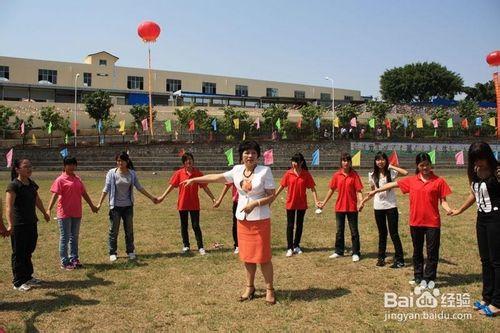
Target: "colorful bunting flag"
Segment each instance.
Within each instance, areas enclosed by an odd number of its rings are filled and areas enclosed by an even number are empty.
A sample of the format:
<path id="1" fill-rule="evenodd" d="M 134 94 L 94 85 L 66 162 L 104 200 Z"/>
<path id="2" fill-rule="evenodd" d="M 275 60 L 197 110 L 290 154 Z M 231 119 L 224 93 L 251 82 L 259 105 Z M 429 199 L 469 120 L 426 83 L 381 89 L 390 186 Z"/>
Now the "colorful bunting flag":
<path id="1" fill-rule="evenodd" d="M 216 118 L 214 118 L 211 123 L 211 125 L 213 129 L 213 131 L 217 131 L 217 122 Z"/>
<path id="2" fill-rule="evenodd" d="M 388 119 L 385 119 L 384 123 L 385 121 L 385 124 L 386 128 L 390 130 L 391 128 L 391 120 L 387 118 Z"/>
<path id="3" fill-rule="evenodd" d="M 230 166 L 234 165 L 233 150 L 233 148 L 231 148 L 224 152 L 224 153 L 226 157 L 227 161 L 228 164 L 226 165 Z"/>
<path id="4" fill-rule="evenodd" d="M 461 125 L 463 129 L 468 129 L 469 127 L 468 120 L 469 119 L 465 118 L 461 121 Z"/>
<path id="5" fill-rule="evenodd" d="M 190 132 L 194 132 L 195 130 L 195 123 L 194 119 L 191 119 L 188 124 L 189 126 L 188 125 L 188 129 Z"/>
<path id="6" fill-rule="evenodd" d="M 103 127 L 102 121 L 103 120 L 99 119 L 98 124 L 98 133 L 102 133 Z"/>
<path id="7" fill-rule="evenodd" d="M 63 159 L 69 155 L 68 149 L 66 148 L 65 148 L 60 151 L 60 155 L 61 155 Z"/>
<path id="8" fill-rule="evenodd" d="M 368 123 L 369 127 L 373 129 L 375 128 L 375 120 L 374 118 L 370 118 Z"/>
<path id="9" fill-rule="evenodd" d="M 121 120 L 120 122 L 119 120 L 120 129 L 119 127 L 119 132 L 122 133 L 126 132 L 125 125 L 126 127 L 126 123 L 125 120 Z"/>
<path id="10" fill-rule="evenodd" d="M 334 127 L 339 128 L 339 118 L 335 118 L 333 122 L 334 126 Z"/>
<path id="11" fill-rule="evenodd" d="M 7 168 L 8 168 L 12 167 L 13 153 L 14 151 L 12 147 L 7 153 L 5 156 L 6 158 L 7 166 L 6 164 Z"/>
<path id="12" fill-rule="evenodd" d="M 133 138 L 134 136 L 134 141 L 136 141 L 137 142 L 139 138 L 138 137 L 138 133 L 139 132 L 135 131 L 134 135 Z"/>
<path id="13" fill-rule="evenodd" d="M 260 128 L 260 119 L 258 116 L 254 122 L 256 129 L 259 130 Z"/>
<path id="14" fill-rule="evenodd" d="M 69 143 L 69 137 L 67 133 L 66 132 L 65 138 L 65 142 L 64 140 L 65 144 L 67 144 Z"/>
<path id="15" fill-rule="evenodd" d="M 417 126 L 415 127 L 419 128 L 423 128 L 423 119 L 421 118 L 417 118 L 416 123 Z"/>
<path id="16" fill-rule="evenodd" d="M 405 118 L 403 118 L 403 127 L 406 129 L 408 126 L 408 120 L 405 116 Z"/>
<path id="17" fill-rule="evenodd" d="M 451 118 L 450 117 L 447 121 L 447 128 L 453 128 L 453 119 Z"/>
<path id="18" fill-rule="evenodd" d="M 489 120 L 489 125 L 493 127 L 497 126 L 496 125 L 495 121 L 495 117 L 490 117 Z"/>
<path id="19" fill-rule="evenodd" d="M 399 159 L 396 150 L 393 150 L 393 151 L 389 157 L 389 164 L 396 166 L 399 166 Z"/>
<path id="20" fill-rule="evenodd" d="M 320 152 L 318 148 L 317 150 L 313 152 L 312 156 L 312 160 L 311 165 L 314 166 L 319 166 L 320 160 Z"/>
<path id="21" fill-rule="evenodd" d="M 272 165 L 274 163 L 273 154 L 273 150 L 271 149 L 266 151 L 263 154 L 264 160 L 264 164 L 267 165 Z"/>
<path id="22" fill-rule="evenodd" d="M 480 126 L 478 127 L 482 126 L 482 119 L 481 117 L 477 117 L 475 120 L 475 121 L 476 126 Z"/>
<path id="23" fill-rule="evenodd" d="M 20 134 L 23 135 L 25 134 L 25 124 L 23 120 L 20 125 Z"/>
<path id="24" fill-rule="evenodd" d="M 148 121 L 146 117 L 145 120 L 144 118 L 141 122 L 143 132 L 144 131 L 148 131 L 149 127 L 148 126 Z"/>
<path id="25" fill-rule="evenodd" d="M 37 140 L 35 135 L 33 132 L 32 137 L 32 144 L 37 144 Z"/>
<path id="26" fill-rule="evenodd" d="M 464 165 L 464 152 L 462 151 L 460 151 L 456 153 L 455 156 L 456 165 Z"/>
<path id="27" fill-rule="evenodd" d="M 302 128 L 302 118 L 299 118 L 298 122 L 297 123 L 297 128 L 300 129 Z"/>
<path id="28" fill-rule="evenodd" d="M 353 127 L 357 127 L 357 121 L 356 117 L 353 117 L 350 121 L 350 126 Z"/>
<path id="29" fill-rule="evenodd" d="M 317 119 L 316 117 L 316 128 L 319 129 L 320 129 L 321 123 L 319 116 Z"/>
<path id="30" fill-rule="evenodd" d="M 240 120 L 239 118 L 235 118 L 234 120 L 233 118 L 234 128 L 237 130 L 239 130 L 240 124 Z"/>
<path id="31" fill-rule="evenodd" d="M 278 130 L 281 130 L 281 120 L 278 118 L 275 124 Z"/>
<path id="32" fill-rule="evenodd" d="M 427 154 L 429 155 L 431 160 L 431 164 L 435 165 L 436 161 L 436 151 L 434 150 L 431 151 Z"/>
<path id="33" fill-rule="evenodd" d="M 165 120 L 164 123 L 165 130 L 167 133 L 171 133 L 172 131 L 172 127 L 171 120 Z"/>
<path id="34" fill-rule="evenodd" d="M 53 128 L 52 122 L 49 122 L 48 127 L 48 133 L 49 135 L 52 134 L 52 126 Z"/>
<path id="35" fill-rule="evenodd" d="M 438 119 L 435 119 L 432 121 L 433 125 L 434 128 L 438 128 L 439 124 L 439 123 Z"/>
<path id="36" fill-rule="evenodd" d="M 352 158 L 352 166 L 355 167 L 359 167 L 361 164 L 361 150 L 359 150 Z"/>
<path id="37" fill-rule="evenodd" d="M 244 132 L 242 137 L 242 141 L 246 141 L 246 132 Z"/>

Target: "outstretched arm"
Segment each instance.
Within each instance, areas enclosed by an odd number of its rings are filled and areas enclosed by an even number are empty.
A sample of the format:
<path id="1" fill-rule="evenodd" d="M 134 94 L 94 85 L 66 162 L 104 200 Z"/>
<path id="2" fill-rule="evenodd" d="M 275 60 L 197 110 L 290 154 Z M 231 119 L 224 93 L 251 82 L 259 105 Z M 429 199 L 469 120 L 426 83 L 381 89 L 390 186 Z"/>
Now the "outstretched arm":
<path id="1" fill-rule="evenodd" d="M 144 188 L 140 188 L 139 190 L 138 188 L 138 191 L 148 198 L 154 203 L 158 203 L 158 199 L 147 192 Z"/>
<path id="2" fill-rule="evenodd" d="M 395 188 L 399 187 L 398 183 L 396 182 L 390 182 L 377 189 L 373 190 L 368 193 L 368 197 L 372 197 L 377 193 L 389 190 L 393 188 Z"/>
<path id="3" fill-rule="evenodd" d="M 459 209 L 454 209 L 450 212 L 448 212 L 448 215 L 455 216 L 456 216 L 462 213 L 474 204 L 475 200 L 475 195 L 472 193 L 470 193 L 465 202 L 461 205 Z"/>
<path id="4" fill-rule="evenodd" d="M 186 186 L 188 186 L 192 184 L 201 183 L 223 183 L 227 182 L 226 177 L 225 179 L 224 174 L 220 173 L 222 174 L 213 174 L 187 179 L 180 183 Z"/>
<path id="5" fill-rule="evenodd" d="M 170 184 L 163 194 L 159 197 L 157 199 L 159 203 L 163 201 L 168 194 L 175 188 L 174 186 Z"/>

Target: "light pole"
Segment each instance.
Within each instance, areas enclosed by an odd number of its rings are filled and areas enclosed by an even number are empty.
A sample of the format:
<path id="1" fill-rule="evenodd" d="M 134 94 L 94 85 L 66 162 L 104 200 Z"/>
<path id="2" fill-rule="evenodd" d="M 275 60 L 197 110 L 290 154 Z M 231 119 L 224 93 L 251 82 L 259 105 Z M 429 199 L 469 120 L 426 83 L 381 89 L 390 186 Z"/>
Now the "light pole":
<path id="1" fill-rule="evenodd" d="M 76 148 L 77 146 L 77 82 L 78 78 L 80 75 L 80 73 L 76 73 L 74 81 L 74 125 L 74 144 Z"/>
<path id="2" fill-rule="evenodd" d="M 332 130 L 332 141 L 334 141 L 335 131 L 335 117 L 334 98 L 334 84 L 333 79 L 329 77 L 325 77 L 325 79 L 331 82 L 332 92 Z"/>

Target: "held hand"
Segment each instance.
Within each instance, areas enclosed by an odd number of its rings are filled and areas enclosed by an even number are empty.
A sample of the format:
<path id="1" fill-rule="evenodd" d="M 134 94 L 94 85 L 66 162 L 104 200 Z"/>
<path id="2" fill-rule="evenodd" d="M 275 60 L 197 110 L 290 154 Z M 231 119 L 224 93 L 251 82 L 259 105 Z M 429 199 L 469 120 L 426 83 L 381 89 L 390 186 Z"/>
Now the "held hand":
<path id="1" fill-rule="evenodd" d="M 49 216 L 49 221 L 50 219 L 50 217 L 51 213 L 49 209 L 47 209 L 44 214 L 44 216 L 47 215 Z"/>
<path id="2" fill-rule="evenodd" d="M 361 212 L 364 207 L 364 202 L 362 202 L 358 205 L 357 209 L 358 207 L 358 212 Z"/>
<path id="3" fill-rule="evenodd" d="M 49 222 L 50 220 L 50 213 L 49 215 L 46 211 L 44 214 L 44 218 L 46 222 Z"/>
<path id="4" fill-rule="evenodd" d="M 101 204 L 98 204 L 96 207 L 96 213 L 100 210 L 101 206 Z"/>
<path id="5" fill-rule="evenodd" d="M 375 190 L 368 192 L 367 195 L 366 199 L 370 199 L 376 194 Z"/>
<path id="6" fill-rule="evenodd" d="M 221 200 L 216 200 L 213 205 L 213 208 L 218 208 L 220 206 L 221 202 Z"/>
<path id="7" fill-rule="evenodd" d="M 319 209 L 323 209 L 325 205 L 326 204 L 322 201 L 318 201 L 316 204 L 316 205 Z"/>
<path id="8" fill-rule="evenodd" d="M 95 213 L 99 212 L 98 211 L 98 208 L 94 205 L 93 205 L 90 207 L 92 212 Z"/>

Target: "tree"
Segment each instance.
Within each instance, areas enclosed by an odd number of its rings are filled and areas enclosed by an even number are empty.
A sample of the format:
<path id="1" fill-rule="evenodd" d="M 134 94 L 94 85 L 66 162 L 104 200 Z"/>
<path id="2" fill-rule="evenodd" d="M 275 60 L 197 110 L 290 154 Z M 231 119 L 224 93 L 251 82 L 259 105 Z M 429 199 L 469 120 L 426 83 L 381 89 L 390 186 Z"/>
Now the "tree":
<path id="1" fill-rule="evenodd" d="M 472 100 L 476 102 L 496 102 L 496 96 L 494 84 L 493 79 L 485 83 L 477 83 L 472 87 L 464 87 L 464 92 L 468 95 L 464 98 L 467 100 Z"/>
<path id="2" fill-rule="evenodd" d="M 6 136 L 6 131 L 11 129 L 9 122 L 10 117 L 14 116 L 14 112 L 11 108 L 6 106 L 0 105 L 0 128 L 2 131 L 3 137 L 5 140 Z"/>
<path id="3" fill-rule="evenodd" d="M 97 124 L 99 120 L 107 120 L 110 115 L 110 109 L 113 105 L 109 93 L 101 90 L 95 92 L 84 97 L 83 101 L 85 105 L 86 111 L 89 115 L 90 118 L 94 119 L 96 124 Z"/>
<path id="4" fill-rule="evenodd" d="M 349 124 L 351 119 L 358 116 L 361 113 L 359 109 L 355 106 L 351 104 L 347 104 L 340 106 L 336 111 L 336 115 L 339 119 L 339 125 L 342 126 L 347 125 Z"/>
<path id="5" fill-rule="evenodd" d="M 48 130 L 50 122 L 52 125 L 51 130 L 53 131 L 60 130 L 66 134 L 71 133 L 71 131 L 69 128 L 69 119 L 62 117 L 59 113 L 55 111 L 55 106 L 47 106 L 41 108 L 39 120 L 40 119 L 45 123 L 42 127 L 43 130 Z"/>
<path id="6" fill-rule="evenodd" d="M 174 113 L 178 118 L 180 125 L 187 129 L 190 120 L 195 120 L 195 125 L 197 129 L 201 129 L 205 131 L 209 131 L 211 127 L 210 120 L 206 109 L 196 109 L 196 104 L 189 104 L 191 105 L 175 109 Z"/>
<path id="7" fill-rule="evenodd" d="M 25 120 L 20 118 L 16 116 L 15 117 L 14 124 L 14 128 L 19 129 L 20 131 L 21 123 L 25 122 L 24 123 L 24 136 L 27 136 L 29 132 L 33 129 L 33 115 L 31 115 Z"/>
<path id="8" fill-rule="evenodd" d="M 457 107 L 461 118 L 466 118 L 471 125 L 473 121 L 474 121 L 478 115 L 479 111 L 479 107 L 478 107 L 477 103 L 472 100 L 463 100 L 459 102 Z"/>
<path id="9" fill-rule="evenodd" d="M 262 115 L 263 119 L 264 117 L 264 122 L 263 127 L 265 130 L 272 131 L 275 127 L 275 125 L 278 119 L 280 119 L 281 125 L 284 126 L 286 121 L 288 117 L 288 113 L 285 109 L 283 105 L 275 105 L 275 104 L 263 110 Z"/>
<path id="10" fill-rule="evenodd" d="M 391 103 L 429 102 L 435 98 L 440 98 L 453 99 L 455 95 L 463 90 L 463 81 L 459 74 L 449 71 L 446 67 L 434 62 L 429 63 L 425 62 L 419 63 L 408 64 L 402 67 L 398 67 L 387 70 L 380 76 L 380 83 L 382 98 Z"/>
<path id="11" fill-rule="evenodd" d="M 219 126 L 221 132 L 225 135 L 233 138 L 237 138 L 241 137 L 241 133 L 245 132 L 249 134 L 251 127 L 250 118 L 248 114 L 245 110 L 238 110 L 231 106 L 227 106 L 222 109 L 224 113 L 224 117 Z M 234 120 L 239 118 L 239 129 L 236 129 L 234 125 Z"/>
<path id="12" fill-rule="evenodd" d="M 133 105 L 129 112 L 133 116 L 135 124 L 136 124 L 136 128 L 141 128 L 142 124 L 141 123 L 142 120 L 149 117 L 149 106 L 147 105 Z M 157 115 L 157 111 L 153 109 L 153 120 L 155 120 Z"/>
<path id="13" fill-rule="evenodd" d="M 316 126 L 316 122 L 315 124 L 317 118 L 321 118 L 326 111 L 325 107 L 311 104 L 303 105 L 299 110 L 299 112 L 302 116 L 302 128 L 306 128 L 311 130 L 311 132 L 313 139 L 317 139 L 321 136 Z"/>
<path id="14" fill-rule="evenodd" d="M 376 120 L 377 124 L 383 124 L 388 112 L 391 110 L 392 106 L 391 104 L 385 102 L 373 101 L 369 101 L 367 104 L 367 111 L 372 113 L 372 115 Z"/>

